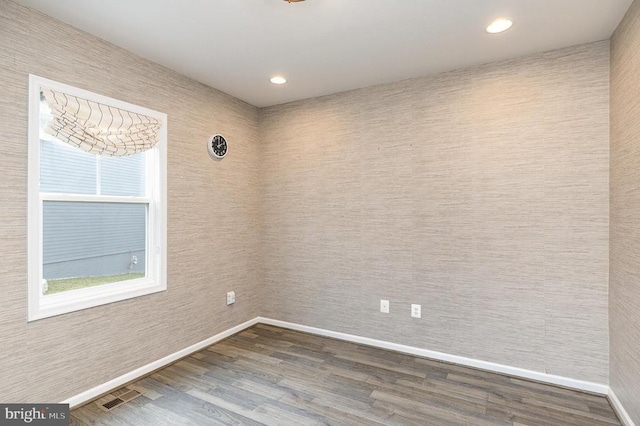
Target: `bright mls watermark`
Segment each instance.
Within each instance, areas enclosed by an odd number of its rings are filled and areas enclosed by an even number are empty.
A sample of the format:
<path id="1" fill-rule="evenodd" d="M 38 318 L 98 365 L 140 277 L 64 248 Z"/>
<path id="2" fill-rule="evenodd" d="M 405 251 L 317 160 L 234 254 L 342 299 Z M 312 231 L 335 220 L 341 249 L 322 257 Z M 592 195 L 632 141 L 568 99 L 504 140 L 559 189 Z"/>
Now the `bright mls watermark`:
<path id="1" fill-rule="evenodd" d="M 49 426 L 69 426 L 69 404 L 0 404 L 0 426 L 11 425 L 26 425 Z"/>

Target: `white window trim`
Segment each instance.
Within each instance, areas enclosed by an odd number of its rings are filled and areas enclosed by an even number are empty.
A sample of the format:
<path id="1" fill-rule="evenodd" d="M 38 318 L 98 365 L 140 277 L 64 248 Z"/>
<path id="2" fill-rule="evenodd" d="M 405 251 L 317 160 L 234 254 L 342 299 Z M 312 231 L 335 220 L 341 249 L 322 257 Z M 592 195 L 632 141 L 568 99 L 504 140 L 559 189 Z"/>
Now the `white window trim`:
<path id="1" fill-rule="evenodd" d="M 167 171 L 167 115 L 159 112 L 63 84 L 34 75 L 29 75 L 28 185 L 28 322 L 53 316 L 76 311 L 166 290 L 167 286 L 166 272 L 167 268 L 166 220 L 167 200 L 166 187 Z M 159 119 L 163 123 L 159 133 L 159 140 L 155 148 L 147 152 L 146 197 L 110 197 L 90 195 L 60 194 L 41 194 L 39 190 L 40 158 L 39 118 L 40 114 L 40 87 L 46 87 L 80 97 Z M 112 202 L 127 203 L 148 203 L 148 222 L 146 247 L 147 265 L 146 277 L 142 278 L 48 295 L 43 295 L 42 277 L 42 210 L 43 200 Z M 150 170 L 155 170 L 159 173 L 152 174 Z"/>

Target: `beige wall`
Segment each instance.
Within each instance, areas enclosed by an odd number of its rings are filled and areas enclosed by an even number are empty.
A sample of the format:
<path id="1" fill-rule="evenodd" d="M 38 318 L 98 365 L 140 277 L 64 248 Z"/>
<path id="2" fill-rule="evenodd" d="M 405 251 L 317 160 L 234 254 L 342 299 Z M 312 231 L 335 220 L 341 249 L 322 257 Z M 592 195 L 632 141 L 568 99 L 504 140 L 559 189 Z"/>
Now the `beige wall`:
<path id="1" fill-rule="evenodd" d="M 588 381 L 608 383 L 609 41 L 605 41 L 473 68 L 261 109 L 263 246 L 265 269 L 263 314 L 270 317 Z M 410 303 L 422 304 L 422 319 L 410 319 Z M 379 314 L 379 299 L 390 299 L 391 314 Z"/>
<path id="2" fill-rule="evenodd" d="M 610 198 L 611 210 L 610 260 L 611 264 L 610 287 L 610 330 L 611 352 L 610 377 L 611 387 L 634 421 L 640 425 L 640 73 L 640 1 L 635 1 L 612 38 L 611 45 L 611 190 Z"/>
<path id="3" fill-rule="evenodd" d="M 0 1 L 0 12 L 0 203 L 0 398 L 2 402 L 25 401 L 60 401 L 259 315 L 258 278 L 258 180 L 257 109 L 220 92 L 209 88 L 66 25 L 7 1 Z M 168 292 L 42 320 L 26 324 L 27 255 L 26 223 L 27 169 L 27 85 L 29 72 L 153 109 L 168 113 Z M 215 132 L 225 133 L 231 144 L 228 158 L 221 162 L 213 162 L 206 152 L 205 139 Z M 238 293 L 235 307 L 226 308 L 225 292 L 232 289 Z"/>

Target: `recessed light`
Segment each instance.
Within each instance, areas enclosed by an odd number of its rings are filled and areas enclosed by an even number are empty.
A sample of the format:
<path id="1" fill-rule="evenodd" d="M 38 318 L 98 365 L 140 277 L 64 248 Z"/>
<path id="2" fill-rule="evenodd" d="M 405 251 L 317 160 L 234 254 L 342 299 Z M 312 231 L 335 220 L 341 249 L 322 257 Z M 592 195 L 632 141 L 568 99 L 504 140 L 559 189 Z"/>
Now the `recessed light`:
<path id="1" fill-rule="evenodd" d="M 281 85 L 286 83 L 287 81 L 284 77 L 280 76 L 275 76 L 270 79 L 270 82 L 277 85 Z"/>
<path id="2" fill-rule="evenodd" d="M 511 20 L 507 18 L 498 18 L 493 21 L 486 29 L 487 32 L 493 34 L 502 32 L 508 30 L 514 24 Z"/>

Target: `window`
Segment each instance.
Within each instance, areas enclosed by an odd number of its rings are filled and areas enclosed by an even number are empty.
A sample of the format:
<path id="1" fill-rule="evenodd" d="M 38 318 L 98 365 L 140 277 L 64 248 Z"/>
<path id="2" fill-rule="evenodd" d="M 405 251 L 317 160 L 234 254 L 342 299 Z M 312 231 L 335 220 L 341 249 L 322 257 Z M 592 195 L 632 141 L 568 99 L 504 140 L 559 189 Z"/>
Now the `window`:
<path id="1" fill-rule="evenodd" d="M 28 205 L 29 263 L 28 272 L 29 302 L 28 317 L 30 321 L 166 290 L 166 115 L 161 113 L 31 75 L 29 99 L 29 196 Z"/>

